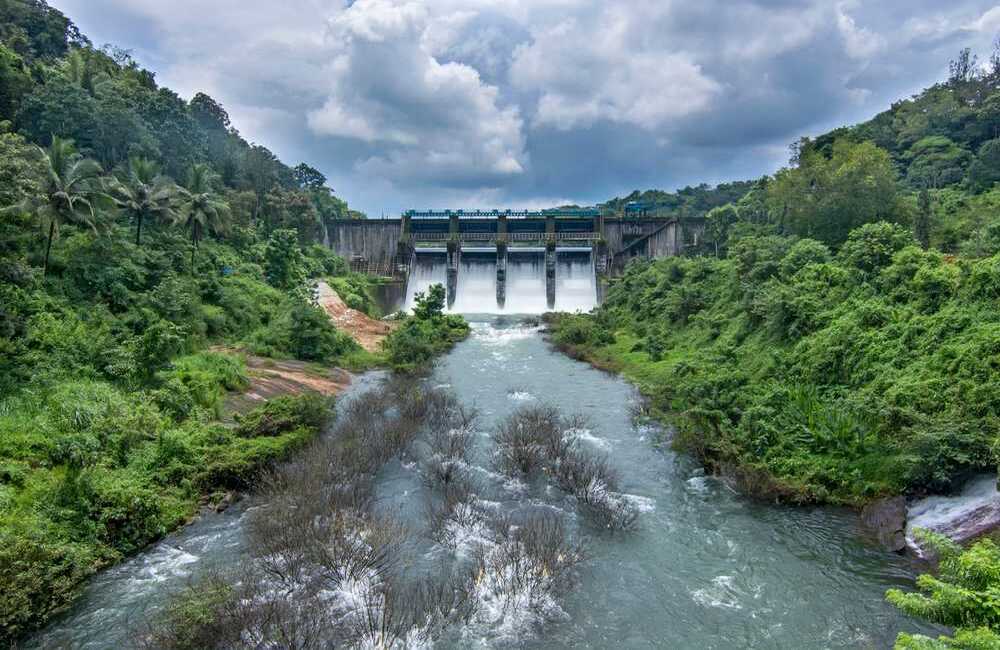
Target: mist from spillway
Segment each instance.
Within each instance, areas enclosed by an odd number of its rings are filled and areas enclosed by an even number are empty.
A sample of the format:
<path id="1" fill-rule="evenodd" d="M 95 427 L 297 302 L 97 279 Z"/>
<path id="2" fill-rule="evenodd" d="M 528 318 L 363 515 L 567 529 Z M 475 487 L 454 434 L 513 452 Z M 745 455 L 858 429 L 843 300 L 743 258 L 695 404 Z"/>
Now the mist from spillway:
<path id="1" fill-rule="evenodd" d="M 516 250 L 509 249 L 507 259 L 505 303 L 501 308 L 497 300 L 496 254 L 485 251 L 463 251 L 459 264 L 455 302 L 447 311 L 464 314 L 541 314 L 547 311 L 586 312 L 597 306 L 597 285 L 590 249 L 556 250 L 555 306 L 549 310 L 546 292 L 545 257 L 543 249 Z M 432 251 L 417 251 L 411 264 L 404 309 L 413 309 L 416 294 L 427 291 L 433 284 L 447 285 L 447 253 L 436 249 Z"/>

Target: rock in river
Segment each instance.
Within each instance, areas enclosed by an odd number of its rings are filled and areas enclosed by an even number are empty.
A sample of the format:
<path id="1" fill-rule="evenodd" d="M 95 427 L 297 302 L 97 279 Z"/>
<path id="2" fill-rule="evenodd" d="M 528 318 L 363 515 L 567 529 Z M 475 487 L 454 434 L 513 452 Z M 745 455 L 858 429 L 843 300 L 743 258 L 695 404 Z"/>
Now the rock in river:
<path id="1" fill-rule="evenodd" d="M 889 498 L 879 499 L 865 506 L 861 513 L 862 523 L 875 537 L 881 545 L 893 552 L 902 552 L 906 547 L 906 536 L 905 532 L 907 511 L 905 499 L 900 496 Z"/>

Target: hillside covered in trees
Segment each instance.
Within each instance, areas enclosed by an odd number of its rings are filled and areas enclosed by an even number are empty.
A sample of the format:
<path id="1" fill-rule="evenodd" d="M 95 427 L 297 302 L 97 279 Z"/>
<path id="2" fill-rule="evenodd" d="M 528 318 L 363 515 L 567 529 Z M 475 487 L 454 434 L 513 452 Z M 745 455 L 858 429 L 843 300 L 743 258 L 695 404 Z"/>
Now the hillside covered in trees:
<path id="1" fill-rule="evenodd" d="M 322 174 L 305 164 L 290 168 L 264 147 L 244 141 L 221 105 L 202 93 L 187 101 L 160 85 L 125 52 L 109 46 L 96 50 L 66 17 L 40 0 L 0 0 L 0 646 L 18 640 L 68 607 L 88 576 L 155 541 L 193 516 L 200 504 L 217 502 L 227 491 L 247 489 L 260 471 L 316 435 L 330 416 L 329 401 L 317 395 L 279 397 L 251 412 L 235 413 L 225 403 L 227 393 L 247 390 L 251 377 L 246 354 L 289 361 L 301 368 L 392 366 L 416 369 L 468 331 L 461 318 L 443 316 L 434 296 L 374 353 L 366 352 L 317 306 L 312 281 L 326 278 L 349 306 L 377 316 L 369 279 L 349 273 L 344 261 L 322 246 L 326 220 L 358 216 L 328 188 Z"/>
<path id="2" fill-rule="evenodd" d="M 1000 126 L 1000 49 L 981 67 L 967 50 L 951 65 L 951 77 L 862 124 L 799 142 L 790 166 L 760 180 L 740 199 L 708 211 L 706 237 L 699 256 L 633 263 L 609 290 L 606 303 L 591 315 L 553 317 L 554 339 L 563 349 L 630 377 L 679 428 L 675 442 L 751 493 L 798 502 L 862 504 L 886 495 L 948 492 L 973 473 L 996 470 L 1000 405 Z M 995 547 L 987 542 L 965 555 L 948 546 L 950 582 L 921 579 L 928 596 L 893 595 L 893 602 L 911 612 L 945 624 L 967 627 L 956 642 L 900 637 L 900 648 L 992 648 L 1000 644 L 993 631 L 972 629 L 996 624 L 996 607 L 983 600 L 995 584 Z"/>

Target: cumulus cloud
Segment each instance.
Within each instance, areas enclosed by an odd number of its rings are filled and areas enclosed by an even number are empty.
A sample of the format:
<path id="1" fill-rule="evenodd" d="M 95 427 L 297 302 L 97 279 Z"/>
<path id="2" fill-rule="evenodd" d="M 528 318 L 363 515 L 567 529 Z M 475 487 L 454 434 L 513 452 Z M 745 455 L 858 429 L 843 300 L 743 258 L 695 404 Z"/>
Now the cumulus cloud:
<path id="1" fill-rule="evenodd" d="M 705 108 L 722 90 L 720 84 L 707 76 L 689 53 L 671 50 L 667 47 L 644 50 L 634 47 L 636 26 L 634 21 L 643 17 L 615 7 L 606 8 L 588 21 L 570 18 L 536 34 L 531 43 L 517 49 L 510 77 L 515 88 L 538 95 L 535 122 L 540 125 L 552 125 L 562 130 L 591 126 L 596 120 L 607 120 L 655 130 L 665 127 L 674 119 L 689 115 Z"/>
<path id="2" fill-rule="evenodd" d="M 398 3 L 387 0 L 360 0 L 330 21 L 328 40 L 333 58 L 328 79 L 329 95 L 322 106 L 308 113 L 308 124 L 316 134 L 358 139 L 373 145 L 383 145 L 383 149 L 357 164 L 368 173 L 385 175 L 399 183 L 458 180 L 461 184 L 477 178 L 485 185 L 498 178 L 523 172 L 525 156 L 521 120 L 517 106 L 501 106 L 498 88 L 484 83 L 476 69 L 464 63 L 438 61 L 429 50 L 425 36 L 434 23 L 426 6 L 416 2 Z"/>
<path id="3" fill-rule="evenodd" d="M 787 142 L 864 118 L 942 78 L 958 49 L 968 46 L 984 55 L 1000 26 L 1000 11 L 993 0 L 896 0 L 871 4 L 853 0 L 634 0 L 612 3 L 601 0 L 237 0 L 49 0 L 70 15 L 98 43 L 111 41 L 128 48 L 167 85 L 188 96 L 203 90 L 222 101 L 245 136 L 267 145 L 292 165 L 302 159 L 320 168 L 352 203 L 374 214 L 416 205 L 540 205 L 548 201 L 589 203 L 641 187 L 671 187 L 759 176 L 784 163 Z"/>

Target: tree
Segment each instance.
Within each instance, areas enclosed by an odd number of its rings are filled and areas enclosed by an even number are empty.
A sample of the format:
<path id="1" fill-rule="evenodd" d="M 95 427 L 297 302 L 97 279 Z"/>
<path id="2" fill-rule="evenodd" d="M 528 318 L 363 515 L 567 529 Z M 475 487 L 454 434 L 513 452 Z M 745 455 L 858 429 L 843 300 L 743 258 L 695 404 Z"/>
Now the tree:
<path id="1" fill-rule="evenodd" d="M 1000 549 L 995 542 L 988 538 L 981 540 L 966 550 L 943 536 L 923 531 L 918 538 L 938 552 L 940 561 L 938 577 L 925 574 L 916 579 L 920 593 L 905 593 L 897 589 L 890 589 L 886 595 L 888 601 L 908 614 L 939 624 L 958 628 L 955 639 L 944 638 L 934 640 L 918 635 L 901 634 L 897 640 L 897 648 L 933 650 L 995 648 L 1000 646 L 1000 636 L 994 631 L 1000 628 L 1000 599 L 996 598 L 1000 590 Z"/>
<path id="2" fill-rule="evenodd" d="M 180 189 L 181 204 L 174 221 L 190 229 L 192 246 L 191 259 L 191 272 L 194 273 L 196 251 L 205 231 L 221 234 L 228 229 L 230 214 L 230 207 L 216 192 L 217 175 L 207 164 L 199 163 L 191 167 L 184 187 Z"/>
<path id="3" fill-rule="evenodd" d="M 20 206 L 29 203 L 40 195 L 44 169 L 41 163 L 42 157 L 37 147 L 28 144 L 21 136 L 11 133 L 0 133 L 0 209 L 11 207 L 8 214 L 0 213 L 0 258 L 14 259 L 23 255 L 29 247 L 36 225 L 32 223 L 35 215 L 29 210 L 22 210 Z M 0 132 L 4 128 L 0 123 Z"/>
<path id="4" fill-rule="evenodd" d="M 922 187 L 939 188 L 960 182 L 965 175 L 965 171 L 971 159 L 970 151 L 960 147 L 952 140 L 943 136 L 928 136 L 919 140 L 902 156 L 908 163 L 907 179 L 913 187 Z"/>
<path id="5" fill-rule="evenodd" d="M 48 231 L 43 266 L 43 276 L 47 274 L 52 242 L 58 236 L 60 225 L 66 223 L 89 227 L 96 232 L 98 223 L 96 205 L 105 197 L 98 183 L 102 170 L 97 162 L 79 155 L 72 140 L 66 140 L 55 136 L 47 150 L 42 150 L 43 174 L 41 181 L 41 192 L 20 207 L 34 210 L 48 227 Z"/>
<path id="6" fill-rule="evenodd" d="M 925 250 L 929 248 L 930 234 L 930 225 L 932 209 L 931 197 L 927 189 L 925 188 L 920 191 L 918 199 L 918 209 L 915 216 L 913 229 L 915 237 L 921 246 Z"/>
<path id="7" fill-rule="evenodd" d="M 206 130 L 215 130 L 228 133 L 231 127 L 230 117 L 222 105 L 206 94 L 199 92 L 192 99 L 190 103 L 190 110 L 195 120 Z"/>
<path id="8" fill-rule="evenodd" d="M 154 162 L 146 158 L 134 157 L 129 160 L 126 172 L 121 177 L 112 180 L 110 190 L 116 205 L 133 219 L 136 225 L 136 246 L 141 245 L 141 237 L 143 222 L 147 219 L 157 219 L 163 221 L 172 220 L 174 216 L 173 202 L 178 195 L 177 187 L 172 181 L 160 174 L 159 166 Z"/>
<path id="9" fill-rule="evenodd" d="M 244 176 L 249 186 L 254 192 L 257 200 L 254 212 L 254 220 L 259 217 L 267 192 L 271 190 L 277 182 L 276 168 L 280 163 L 272 152 L 265 147 L 258 145 L 254 145 L 247 150 L 243 163 Z M 269 228 L 274 227 L 268 224 Z"/>
<path id="10" fill-rule="evenodd" d="M 60 74 L 50 74 L 46 76 L 45 83 L 36 85 L 23 99 L 16 120 L 18 129 L 32 140 L 43 144 L 48 143 L 53 134 L 59 134 L 63 137 L 72 139 L 77 147 L 85 151 L 91 148 L 94 136 L 100 129 L 96 119 L 99 112 L 96 100 L 88 93 L 71 82 Z"/>
<path id="11" fill-rule="evenodd" d="M 300 287 L 306 278 L 305 261 L 299 244 L 297 232 L 293 229 L 279 229 L 272 232 L 269 238 L 265 253 L 265 272 L 268 283 L 277 288 L 285 290 L 290 290 Z"/>
<path id="12" fill-rule="evenodd" d="M 415 305 L 413 309 L 413 314 L 416 319 L 421 320 L 433 320 L 441 316 L 445 307 L 446 295 L 445 287 L 441 284 L 435 284 L 430 287 L 426 293 L 420 292 L 415 297 Z"/>
<path id="13" fill-rule="evenodd" d="M 117 68 L 113 61 L 107 56 L 102 53 L 89 49 L 75 49 L 69 53 L 63 62 L 62 69 L 64 76 L 72 83 L 92 95 L 96 95 L 99 89 L 110 81 L 112 74 Z"/>
<path id="14" fill-rule="evenodd" d="M 52 59 L 65 55 L 70 45 L 84 46 L 90 43 L 82 36 L 76 26 L 61 12 L 51 7 L 43 0 L 0 0 L 0 40 L 6 43 L 16 43 L 15 51 L 30 61 L 36 58 Z"/>
<path id="15" fill-rule="evenodd" d="M 321 189 L 325 186 L 327 179 L 321 172 L 305 163 L 301 163 L 293 169 L 293 176 L 300 189 L 308 189 L 317 190 Z"/>
<path id="16" fill-rule="evenodd" d="M 20 103 L 22 97 L 31 89 L 32 81 L 25 68 L 22 58 L 10 49 L 0 45 L 0 119 L 12 119 Z"/>
<path id="17" fill-rule="evenodd" d="M 768 187 L 768 203 L 772 214 L 777 216 L 781 228 L 801 236 L 817 239 L 825 243 L 836 245 L 844 241 L 851 230 L 865 223 L 894 219 L 899 211 L 898 189 L 895 169 L 887 152 L 868 142 L 856 143 L 840 140 L 833 145 L 830 159 L 811 149 L 804 149 L 799 167 L 780 170 Z"/>
<path id="18" fill-rule="evenodd" d="M 729 231 L 732 225 L 738 221 L 739 216 L 735 207 L 731 203 L 724 206 L 714 208 L 707 213 L 706 220 L 706 234 L 714 246 L 715 257 L 719 257 L 722 250 L 724 250 L 727 243 Z"/>
<path id="19" fill-rule="evenodd" d="M 972 189 L 979 191 L 987 190 L 1000 180 L 1000 137 L 986 141 L 982 144 L 974 161 L 969 170 L 969 179 Z"/>

